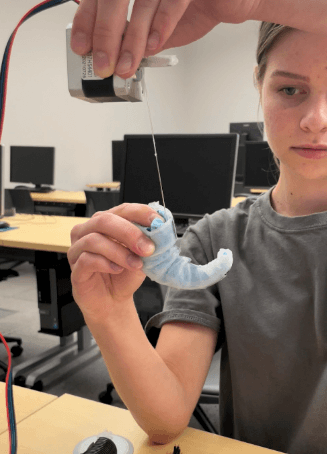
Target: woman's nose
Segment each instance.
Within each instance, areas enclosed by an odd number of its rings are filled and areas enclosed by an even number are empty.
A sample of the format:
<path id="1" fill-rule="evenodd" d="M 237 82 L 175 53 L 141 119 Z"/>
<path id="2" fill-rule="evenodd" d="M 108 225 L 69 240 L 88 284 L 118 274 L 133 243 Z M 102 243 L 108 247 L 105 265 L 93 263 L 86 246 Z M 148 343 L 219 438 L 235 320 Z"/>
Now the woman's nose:
<path id="1" fill-rule="evenodd" d="M 317 133 L 321 132 L 323 130 L 327 129 L 327 97 L 325 92 L 324 95 L 318 95 L 310 100 L 310 102 L 305 106 L 305 110 L 301 119 L 300 124 L 301 128 L 305 130 L 309 130 L 310 132 Z"/>

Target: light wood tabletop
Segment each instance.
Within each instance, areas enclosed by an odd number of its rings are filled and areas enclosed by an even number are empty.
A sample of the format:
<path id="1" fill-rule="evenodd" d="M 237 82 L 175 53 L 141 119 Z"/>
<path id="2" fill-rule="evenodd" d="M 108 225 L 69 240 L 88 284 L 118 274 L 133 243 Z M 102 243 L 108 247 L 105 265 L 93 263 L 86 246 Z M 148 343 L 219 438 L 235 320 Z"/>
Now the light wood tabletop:
<path id="1" fill-rule="evenodd" d="M 46 193 L 30 192 L 31 197 L 33 201 L 38 202 L 68 203 L 86 204 L 86 197 L 84 191 L 73 191 L 56 190 Z M 112 183 L 89 184 L 85 186 L 92 188 L 113 189 L 120 189 L 120 182 L 110 182 Z"/>
<path id="2" fill-rule="evenodd" d="M 268 191 L 268 189 L 261 189 L 257 188 L 254 188 L 250 189 L 250 192 L 253 194 L 259 194 L 264 193 Z"/>
<path id="3" fill-rule="evenodd" d="M 70 232 L 75 225 L 85 222 L 90 219 L 86 217 L 56 216 L 41 215 L 35 214 L 16 214 L 15 216 L 2 218 L 2 220 L 9 223 L 11 227 L 18 227 L 18 228 L 0 232 L 0 246 L 19 248 L 66 253 L 71 245 Z M 233 206 L 246 198 L 244 197 L 233 198 Z"/>
<path id="4" fill-rule="evenodd" d="M 58 398 L 56 396 L 13 385 L 13 394 L 15 413 L 15 418 L 17 424 L 38 410 Z M 0 435 L 8 430 L 8 424 L 7 419 L 5 390 L 6 384 L 0 381 Z M 6 452 L 5 450 L 0 452 Z"/>
<path id="5" fill-rule="evenodd" d="M 0 246 L 37 250 L 66 253 L 71 246 L 70 233 L 73 227 L 78 224 L 86 222 L 90 218 L 82 217 L 50 216 L 46 215 L 26 214 L 16 214 L 15 216 L 2 218 L 2 220 L 8 222 L 11 227 L 18 227 L 18 228 L 0 232 Z"/>
<path id="6" fill-rule="evenodd" d="M 150 443 L 147 435 L 137 424 L 129 411 L 123 409 L 78 397 L 68 394 L 64 394 L 18 423 L 17 428 L 18 454 L 72 454 L 76 445 L 86 438 L 96 435 L 104 431 L 127 438 L 132 444 L 134 448 L 134 454 L 173 454 L 174 446 L 179 445 L 182 454 L 265 454 L 276 452 L 267 449 L 188 427 L 173 441 L 164 445 L 155 445 Z M 8 433 L 2 433 L 0 437 L 0 453 L 8 453 Z"/>
<path id="7" fill-rule="evenodd" d="M 7 217 L 3 217 L 2 220 L 9 223 L 10 227 L 18 227 L 18 228 L 0 232 L 0 246 L 19 248 L 66 253 L 71 245 L 70 232 L 75 225 L 86 222 L 90 218 L 84 217 L 62 216 L 53 216 L 34 214 L 16 214 L 15 216 Z M 239 202 L 245 199 L 245 197 L 238 197 L 233 199 L 232 207 L 236 206 Z"/>
<path id="8" fill-rule="evenodd" d="M 86 204 L 86 197 L 84 191 L 62 191 L 57 190 L 47 193 L 42 193 L 32 192 L 30 193 L 33 201 L 38 202 L 68 203 Z M 238 198 L 233 198 L 232 205 L 233 206 L 238 203 L 246 197 L 236 197 Z M 87 185 L 93 187 L 103 187 L 100 185 Z"/>
<path id="9" fill-rule="evenodd" d="M 247 197 L 234 197 L 232 200 L 232 202 L 231 207 L 235 207 L 235 206 L 246 198 Z"/>
<path id="10" fill-rule="evenodd" d="M 88 184 L 86 185 L 87 187 L 101 189 L 119 189 L 121 184 L 120 182 L 104 182 L 106 183 Z"/>
<path id="11" fill-rule="evenodd" d="M 54 191 L 46 193 L 30 192 L 31 197 L 33 201 L 38 202 L 44 202 L 63 203 L 67 203 L 86 204 L 86 197 L 84 191 L 70 191 L 54 190 Z"/>

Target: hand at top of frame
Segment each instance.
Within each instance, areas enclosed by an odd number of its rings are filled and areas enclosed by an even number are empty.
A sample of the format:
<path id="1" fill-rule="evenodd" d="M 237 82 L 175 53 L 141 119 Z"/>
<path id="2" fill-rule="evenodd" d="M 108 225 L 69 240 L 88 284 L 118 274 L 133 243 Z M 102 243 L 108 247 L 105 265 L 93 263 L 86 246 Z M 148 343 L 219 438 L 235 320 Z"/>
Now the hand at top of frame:
<path id="1" fill-rule="evenodd" d="M 73 21 L 71 46 L 73 51 L 79 55 L 83 55 L 92 50 L 94 57 L 95 72 L 101 77 L 108 77 L 114 73 L 125 79 L 131 77 L 137 69 L 142 58 L 156 54 L 166 49 L 183 46 L 200 39 L 220 23 L 242 23 L 253 18 L 261 0 L 135 0 L 130 21 L 127 21 L 129 0 L 81 0 Z"/>

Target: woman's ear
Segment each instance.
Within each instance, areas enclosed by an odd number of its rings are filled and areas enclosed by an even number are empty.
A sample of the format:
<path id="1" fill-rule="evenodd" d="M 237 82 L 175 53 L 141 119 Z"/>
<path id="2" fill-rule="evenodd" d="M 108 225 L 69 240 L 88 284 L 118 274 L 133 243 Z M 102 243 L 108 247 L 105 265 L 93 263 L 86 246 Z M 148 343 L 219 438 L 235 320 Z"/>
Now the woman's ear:
<path id="1" fill-rule="evenodd" d="M 258 75 L 259 69 L 258 71 L 258 66 L 255 66 L 254 69 L 253 76 L 253 80 L 255 88 L 258 89 Z"/>

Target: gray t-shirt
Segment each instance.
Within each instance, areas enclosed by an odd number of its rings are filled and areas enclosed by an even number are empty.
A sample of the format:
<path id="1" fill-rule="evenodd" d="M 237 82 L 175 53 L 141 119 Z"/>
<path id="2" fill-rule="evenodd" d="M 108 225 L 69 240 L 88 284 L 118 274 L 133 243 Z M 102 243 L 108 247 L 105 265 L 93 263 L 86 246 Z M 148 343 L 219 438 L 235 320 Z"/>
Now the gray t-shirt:
<path id="1" fill-rule="evenodd" d="M 270 201 L 271 190 L 257 198 L 251 196 L 233 208 L 220 210 L 210 215 L 206 215 L 194 226 L 188 228 L 180 244 L 181 254 L 190 257 L 194 263 L 202 265 L 216 258 L 219 248 L 229 248 L 233 254 L 233 266 L 224 279 L 217 284 L 206 289 L 193 291 L 169 289 L 162 312 L 152 317 L 145 327 L 149 340 L 155 345 L 162 325 L 170 321 L 183 321 L 196 323 L 213 328 L 219 333 L 216 351 L 221 348 L 220 403 L 220 434 L 229 437 L 290 454 L 327 454 L 327 212 L 291 218 L 279 214 L 273 210 Z"/>

